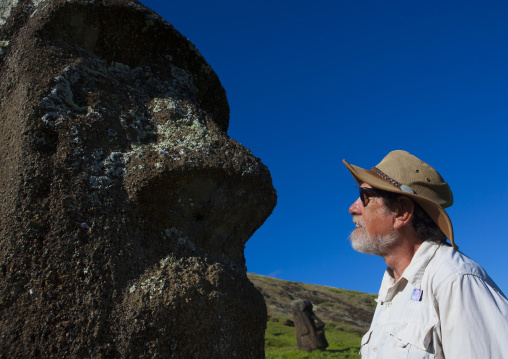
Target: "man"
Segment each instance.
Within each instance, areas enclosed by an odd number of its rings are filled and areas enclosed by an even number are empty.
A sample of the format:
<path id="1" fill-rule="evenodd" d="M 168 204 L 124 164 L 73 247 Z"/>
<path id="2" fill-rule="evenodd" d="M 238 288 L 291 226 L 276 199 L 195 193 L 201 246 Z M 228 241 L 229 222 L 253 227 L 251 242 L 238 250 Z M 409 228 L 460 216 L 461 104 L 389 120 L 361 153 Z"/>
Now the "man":
<path id="1" fill-rule="evenodd" d="M 383 278 L 371 327 L 362 340 L 361 354 L 363 358 L 458 358 L 462 359 L 479 358 L 508 358 L 508 300 L 482 267 L 459 251 L 454 240 L 452 224 L 444 208 L 451 206 L 453 202 L 452 193 L 448 185 L 434 168 L 405 151 L 392 151 L 372 170 L 366 170 L 343 161 L 360 186 L 360 196 L 352 205 L 349 210 L 357 227 L 350 235 L 353 248 L 359 252 L 380 255 L 386 262 L 387 268 Z"/>

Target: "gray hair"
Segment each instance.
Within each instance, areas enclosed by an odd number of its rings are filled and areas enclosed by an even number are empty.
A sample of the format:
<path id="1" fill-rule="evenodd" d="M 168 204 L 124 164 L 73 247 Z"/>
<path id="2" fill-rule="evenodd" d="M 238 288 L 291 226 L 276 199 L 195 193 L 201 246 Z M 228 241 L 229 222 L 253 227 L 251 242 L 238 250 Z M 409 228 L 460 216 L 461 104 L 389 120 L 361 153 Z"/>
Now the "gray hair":
<path id="1" fill-rule="evenodd" d="M 437 225 L 423 209 L 419 204 L 413 201 L 414 205 L 412 225 L 414 230 L 420 235 L 423 240 L 428 241 L 434 241 L 439 242 L 446 241 L 446 236 Z M 391 212 L 395 212 L 398 208 L 399 205 L 397 201 L 398 196 L 383 196 L 383 201 L 385 205 Z"/>

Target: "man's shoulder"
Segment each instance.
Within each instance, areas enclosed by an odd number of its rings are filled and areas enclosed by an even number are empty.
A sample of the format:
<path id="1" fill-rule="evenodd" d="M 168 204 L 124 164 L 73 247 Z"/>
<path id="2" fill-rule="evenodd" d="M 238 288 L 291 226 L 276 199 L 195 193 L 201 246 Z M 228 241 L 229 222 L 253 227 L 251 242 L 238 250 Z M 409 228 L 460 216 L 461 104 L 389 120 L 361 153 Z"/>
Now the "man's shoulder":
<path id="1" fill-rule="evenodd" d="M 485 270 L 475 261 L 460 251 L 454 249 L 450 246 L 442 245 L 436 250 L 434 257 L 430 261 L 426 269 L 426 272 L 433 277 L 438 280 L 438 282 L 450 280 L 454 277 L 469 275 L 481 278 L 490 281 L 489 277 Z"/>
<path id="2" fill-rule="evenodd" d="M 454 288 L 459 289 L 465 286 L 483 291 L 486 290 L 501 296 L 506 302 L 506 297 L 494 281 L 489 276 L 483 267 L 462 252 L 445 245 L 441 245 L 436 251 L 434 256 L 429 262 L 425 271 L 423 282 L 424 287 L 438 297 L 440 292 L 446 288 Z"/>

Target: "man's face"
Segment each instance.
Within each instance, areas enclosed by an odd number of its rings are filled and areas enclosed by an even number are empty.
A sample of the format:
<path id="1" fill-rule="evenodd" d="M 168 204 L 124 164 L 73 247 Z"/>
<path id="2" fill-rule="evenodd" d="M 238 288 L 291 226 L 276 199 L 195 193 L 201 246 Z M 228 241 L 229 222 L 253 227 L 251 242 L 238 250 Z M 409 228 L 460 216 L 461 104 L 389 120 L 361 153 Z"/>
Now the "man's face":
<path id="1" fill-rule="evenodd" d="M 375 196 L 369 196 L 366 207 L 359 198 L 353 203 L 349 209 L 349 213 L 353 216 L 353 221 L 358 227 L 350 234 L 350 238 L 353 248 L 359 252 L 377 255 L 384 255 L 394 244 L 398 239 L 398 235 L 393 226 L 395 217 L 393 213 L 385 206 L 382 198 Z M 364 183 L 361 187 L 371 188 L 371 186 Z"/>

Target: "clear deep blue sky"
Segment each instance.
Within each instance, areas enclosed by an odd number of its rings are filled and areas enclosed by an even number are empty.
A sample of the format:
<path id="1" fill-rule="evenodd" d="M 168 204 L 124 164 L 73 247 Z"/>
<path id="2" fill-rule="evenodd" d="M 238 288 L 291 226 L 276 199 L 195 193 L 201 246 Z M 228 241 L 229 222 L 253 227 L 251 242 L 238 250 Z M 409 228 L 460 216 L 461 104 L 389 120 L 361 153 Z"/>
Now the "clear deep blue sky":
<path id="1" fill-rule="evenodd" d="M 351 163 L 368 168 L 375 165 L 392 149 L 406 150 L 434 166 L 451 186 L 456 201 L 448 211 L 454 226 L 456 242 L 462 251 L 480 263 L 508 295 L 508 185 L 508 130 L 508 3 L 504 1 L 393 0 L 285 1 L 244 0 L 212 1 L 207 0 L 165 1 L 143 0 L 143 4 L 153 9 L 193 42 L 218 75 L 226 91 L 231 109 L 229 135 L 247 147 L 270 168 L 279 203 L 273 213 L 246 245 L 247 271 L 287 280 L 331 286 L 373 293 L 378 291 L 385 265 L 381 258 L 353 252 L 347 237 L 354 227 L 347 209 L 357 197 L 355 182 L 341 161 L 345 158 Z"/>

